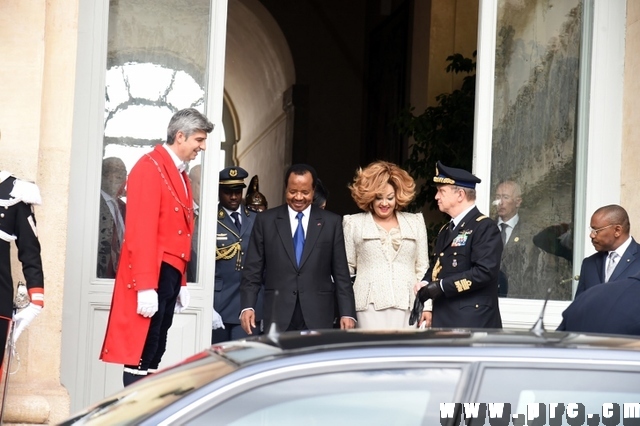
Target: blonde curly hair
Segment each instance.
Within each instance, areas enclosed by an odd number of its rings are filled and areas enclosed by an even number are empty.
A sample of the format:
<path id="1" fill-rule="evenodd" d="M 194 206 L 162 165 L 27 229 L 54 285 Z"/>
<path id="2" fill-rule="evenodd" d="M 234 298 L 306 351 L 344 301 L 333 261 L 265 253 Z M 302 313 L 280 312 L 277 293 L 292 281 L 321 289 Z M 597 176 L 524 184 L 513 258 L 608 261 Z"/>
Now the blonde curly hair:
<path id="1" fill-rule="evenodd" d="M 367 166 L 365 169 L 359 168 L 356 172 L 353 182 L 347 187 L 350 189 L 352 197 L 360 209 L 367 211 L 373 211 L 372 205 L 377 196 L 383 192 L 386 184 L 390 184 L 394 188 L 396 200 L 395 210 L 400 210 L 407 206 L 415 197 L 415 183 L 413 178 L 404 170 L 395 164 L 384 161 L 375 161 Z"/>

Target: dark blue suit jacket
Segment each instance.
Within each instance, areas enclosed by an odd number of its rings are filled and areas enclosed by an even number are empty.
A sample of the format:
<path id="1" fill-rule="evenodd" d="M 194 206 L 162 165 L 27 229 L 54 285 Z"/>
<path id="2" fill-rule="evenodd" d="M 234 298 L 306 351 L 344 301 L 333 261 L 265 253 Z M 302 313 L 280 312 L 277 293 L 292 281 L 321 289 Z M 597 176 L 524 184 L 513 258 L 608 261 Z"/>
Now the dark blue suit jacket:
<path id="1" fill-rule="evenodd" d="M 557 330 L 561 331 L 582 332 L 635 335 L 640 335 L 640 311 L 637 306 L 640 295 L 640 274 L 620 281 L 610 281 L 603 285 L 596 285 L 585 291 L 571 303 L 563 313 L 563 320 Z"/>
<path id="2" fill-rule="evenodd" d="M 575 297 L 576 297 L 588 289 L 604 282 L 604 270 L 608 252 L 598 252 L 584 259 L 582 263 L 579 281 Z M 640 245 L 632 237 L 632 241 L 617 265 L 609 280 L 609 282 L 625 279 L 640 273 Z"/>

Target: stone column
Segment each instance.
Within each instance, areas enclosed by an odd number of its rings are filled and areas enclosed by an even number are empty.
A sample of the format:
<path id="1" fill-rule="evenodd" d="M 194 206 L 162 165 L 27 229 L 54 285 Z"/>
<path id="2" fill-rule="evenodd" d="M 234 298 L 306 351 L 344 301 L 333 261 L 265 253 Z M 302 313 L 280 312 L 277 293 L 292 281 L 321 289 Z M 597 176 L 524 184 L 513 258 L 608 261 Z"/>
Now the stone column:
<path id="1" fill-rule="evenodd" d="M 0 61 L 3 65 L 0 69 L 0 129 L 2 136 L 0 143 L 1 168 L 12 172 L 20 178 L 35 181 L 40 189 L 44 205 L 35 208 L 39 238 L 41 243 L 45 283 L 45 308 L 22 335 L 17 344 L 18 359 L 14 359 L 11 370 L 18 370 L 10 376 L 4 414 L 4 423 L 42 424 L 59 422 L 69 415 L 69 395 L 60 380 L 62 298 L 65 272 L 65 255 L 68 208 L 68 193 L 76 54 L 78 0 L 36 0 L 27 2 L 0 2 Z M 15 282 L 23 278 L 20 264 L 14 254 L 12 261 L 12 271 Z"/>

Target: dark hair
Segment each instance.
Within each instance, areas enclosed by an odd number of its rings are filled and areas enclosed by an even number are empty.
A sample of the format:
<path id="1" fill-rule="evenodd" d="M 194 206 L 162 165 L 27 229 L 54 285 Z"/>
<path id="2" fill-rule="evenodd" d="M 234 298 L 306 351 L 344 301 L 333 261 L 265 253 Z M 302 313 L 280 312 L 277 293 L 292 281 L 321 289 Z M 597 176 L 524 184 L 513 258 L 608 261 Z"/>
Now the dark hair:
<path id="1" fill-rule="evenodd" d="M 599 208 L 594 212 L 592 216 L 598 214 L 602 214 L 611 225 L 615 225 L 618 224 L 622 226 L 623 231 L 627 234 L 630 232 L 630 222 L 628 214 L 626 210 L 622 206 L 615 204 L 607 205 Z"/>
<path id="2" fill-rule="evenodd" d="M 316 186 L 314 191 L 313 204 L 318 207 L 322 206 L 327 200 L 330 193 L 319 178 L 316 181 Z"/>
<path id="3" fill-rule="evenodd" d="M 290 166 L 287 170 L 285 174 L 284 185 L 285 183 L 285 189 L 288 185 L 288 181 L 291 174 L 303 175 L 307 172 L 311 174 L 312 178 L 312 186 L 315 192 L 317 181 L 317 174 L 315 170 L 312 166 L 305 164 L 295 164 Z"/>

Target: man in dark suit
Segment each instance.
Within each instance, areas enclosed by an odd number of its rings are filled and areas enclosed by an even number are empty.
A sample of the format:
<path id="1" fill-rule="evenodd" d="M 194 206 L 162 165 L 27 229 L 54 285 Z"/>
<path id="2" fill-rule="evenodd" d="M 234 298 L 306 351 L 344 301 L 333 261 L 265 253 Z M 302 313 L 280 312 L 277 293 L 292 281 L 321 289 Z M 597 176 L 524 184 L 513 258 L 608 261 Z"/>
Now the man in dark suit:
<path id="1" fill-rule="evenodd" d="M 522 251 L 523 246 L 527 243 L 526 239 L 521 239 L 522 223 L 520 220 L 519 211 L 522 200 L 520 187 L 515 181 L 504 181 L 499 184 L 496 191 L 493 203 L 496 206 L 498 219 L 497 224 L 500 230 L 504 248 L 502 255 L 502 259 L 499 278 L 499 297 L 506 297 L 509 289 L 509 279 L 514 276 L 518 268 L 524 269 L 520 258 L 518 262 L 513 262 L 513 257 L 519 255 Z M 512 279 L 510 284 L 518 286 L 520 283 L 515 282 L 519 280 Z"/>
<path id="2" fill-rule="evenodd" d="M 433 327 L 503 328 L 498 303 L 498 278 L 503 247 L 500 232 L 493 220 L 481 214 L 475 205 L 475 185 L 482 180 L 462 169 L 447 167 L 438 162 L 436 168 L 436 175 L 433 179 L 438 189 L 436 197 L 439 209 L 453 219 L 439 231 L 435 248 L 435 258 L 422 281 L 416 284 L 415 288 L 420 302 L 433 299 Z"/>
<path id="3" fill-rule="evenodd" d="M 637 308 L 637 302 L 640 298 L 640 274 L 617 281 L 610 282 L 606 285 L 595 285 L 585 291 L 571 303 L 563 313 L 563 319 L 557 330 L 563 331 L 635 335 L 640 337 L 640 312 Z"/>
<path id="4" fill-rule="evenodd" d="M 126 205 L 122 199 L 125 194 L 127 171 L 124 162 L 118 157 L 104 158 L 102 165 L 102 172 L 100 206 L 100 222 L 98 248 L 97 278 L 115 278 L 123 240 L 126 211 Z"/>
<path id="5" fill-rule="evenodd" d="M 256 217 L 243 273 L 241 287 L 241 325 L 249 335 L 255 327 L 255 308 L 259 291 L 264 282 L 264 313 L 265 327 L 275 323 L 280 330 L 332 329 L 336 303 L 342 329 L 354 328 L 356 314 L 353 290 L 349 275 L 340 216 L 312 205 L 316 180 L 316 172 L 310 165 L 296 164 L 288 169 L 285 176 L 286 204 L 263 212 Z"/>
<path id="6" fill-rule="evenodd" d="M 597 253 L 585 258 L 582 263 L 579 281 L 575 296 L 576 298 L 587 289 L 606 282 L 624 279 L 640 273 L 640 246 L 630 235 L 630 223 L 628 215 L 625 209 L 618 205 L 608 205 L 598 209 L 593 213 L 590 223 L 590 235 L 591 241 Z"/>
<path id="7" fill-rule="evenodd" d="M 499 296 L 504 297 L 531 299 L 545 299 L 547 290 L 551 286 L 553 292 L 550 298 L 563 299 L 570 299 L 570 288 L 565 285 L 558 284 L 564 279 L 570 278 L 564 282 L 570 282 L 572 274 L 570 268 L 570 263 L 563 259 L 550 255 L 536 246 L 533 241 L 536 230 L 532 218 L 522 214 L 521 205 L 523 201 L 520 185 L 514 181 L 507 180 L 500 183 L 496 188 L 493 204 L 496 208 L 498 229 L 501 233 L 504 247 L 502 254 L 499 281 Z"/>
<path id="8" fill-rule="evenodd" d="M 240 299 L 240 286 L 243 268 L 255 219 L 257 214 L 241 204 L 243 190 L 246 186 L 244 181 L 248 176 L 247 171 L 240 167 L 234 166 L 223 169 L 219 174 L 219 203 L 217 216 L 215 286 L 214 301 L 214 320 L 217 313 L 221 318 L 221 324 L 214 324 L 212 332 L 212 344 L 246 337 L 247 333 L 241 328 L 238 314 L 241 310 Z M 256 321 L 262 320 L 262 292 L 260 292 L 256 305 Z M 260 330 L 251 330 L 257 334 Z"/>

